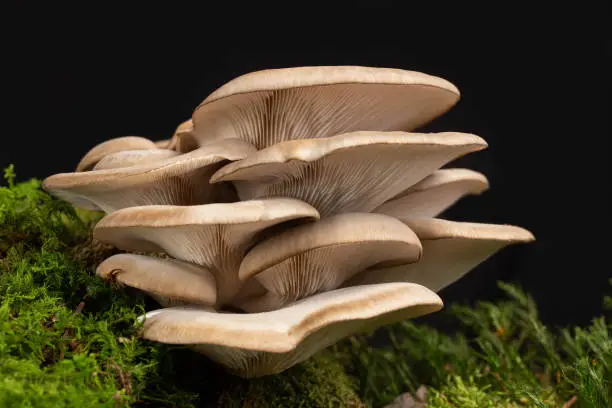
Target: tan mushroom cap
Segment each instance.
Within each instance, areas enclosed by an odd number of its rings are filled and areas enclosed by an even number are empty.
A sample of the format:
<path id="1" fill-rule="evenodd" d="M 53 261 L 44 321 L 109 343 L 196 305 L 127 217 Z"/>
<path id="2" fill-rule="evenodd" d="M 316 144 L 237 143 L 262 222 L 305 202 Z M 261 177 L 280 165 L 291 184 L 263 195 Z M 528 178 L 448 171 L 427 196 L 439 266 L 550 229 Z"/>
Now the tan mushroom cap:
<path id="1" fill-rule="evenodd" d="M 404 283 L 393 283 L 347 288 L 318 294 L 278 310 L 262 313 L 241 314 L 217 313 L 196 308 L 177 307 L 151 311 L 144 316 L 144 337 L 161 343 L 195 345 L 194 348 L 229 368 L 233 372 L 244 377 L 256 377 L 280 372 L 306 359 L 318 351 L 357 332 L 369 330 L 391 323 L 437 311 L 442 308 L 442 301 L 435 293 L 419 285 Z"/>
<path id="2" fill-rule="evenodd" d="M 259 149 L 284 141 L 311 138 L 327 137 L 351 131 L 364 130 L 388 131 L 393 130 L 413 130 L 425 124 L 450 109 L 459 100 L 459 92 L 453 84 L 441 78 L 417 72 L 397 69 L 354 66 L 311 66 L 257 71 L 233 79 L 208 96 L 193 113 L 194 130 L 192 135 L 180 135 L 187 148 L 209 141 L 228 138 L 238 138 L 248 141 Z M 192 142 L 186 140 L 193 136 Z"/>
<path id="3" fill-rule="evenodd" d="M 417 234 L 423 246 L 423 258 L 417 263 L 397 267 L 372 269 L 363 272 L 346 282 L 344 286 L 363 285 L 387 282 L 412 282 L 425 286 L 434 291 L 438 291 L 451 284 L 504 247 L 512 244 L 530 242 L 536 238 L 528 231 L 517 226 L 456 222 L 441 219 L 425 218 L 407 218 L 400 218 L 407 225 Z"/>
<path id="4" fill-rule="evenodd" d="M 108 213 L 126 207 L 154 204 L 168 204 L 179 205 L 202 204 L 218 201 L 227 201 L 234 198 L 227 186 L 217 187 L 208 183 L 210 176 L 228 160 L 236 160 L 244 158 L 256 150 L 244 141 L 234 139 L 206 145 L 189 153 L 151 162 L 141 163 L 126 167 L 74 173 L 66 173 L 53 175 L 44 180 L 43 186 L 45 190 L 77 206 L 92 209 L 101 209 Z"/>
<path id="5" fill-rule="evenodd" d="M 193 130 L 193 122 L 191 118 L 189 118 L 178 125 L 175 131 L 175 134 L 177 134 L 194 131 Z"/>
<path id="6" fill-rule="evenodd" d="M 165 206 L 155 205 L 125 208 L 111 213 L 98 222 L 94 230 L 94 238 L 128 251 L 157 252 L 164 252 L 177 259 L 199 265 L 209 270 L 215 278 L 217 286 L 217 303 L 223 305 L 230 301 L 243 286 L 238 277 L 239 266 L 248 248 L 255 244 L 257 233 L 269 227 L 291 220 L 301 219 L 312 220 L 319 218 L 318 212 L 308 204 L 294 199 L 277 198 L 221 204 L 211 204 L 195 206 Z"/>
<path id="7" fill-rule="evenodd" d="M 117 152 L 131 150 L 139 150 L 158 149 L 154 142 L 143 137 L 133 136 L 124 136 L 126 137 L 113 138 L 97 145 L 87 152 L 78 164 L 75 171 L 80 172 L 89 170 L 105 156 Z"/>
<path id="8" fill-rule="evenodd" d="M 171 144 L 172 139 L 161 139 L 163 140 L 158 140 L 154 142 L 157 148 L 162 149 L 169 149 Z"/>
<path id="9" fill-rule="evenodd" d="M 404 191 L 452 160 L 465 154 L 486 148 L 487 144 L 482 138 L 471 134 L 446 132 L 440 133 L 373 132 L 361 131 L 324 138 L 283 142 L 259 151 L 242 160 L 227 164 L 211 177 L 211 182 L 233 181 L 242 200 L 279 196 L 290 197 L 306 201 L 318 209 L 322 217 L 348 212 L 370 212 L 391 198 Z"/>
<path id="10" fill-rule="evenodd" d="M 144 291 L 165 305 L 173 304 L 180 302 L 205 306 L 213 306 L 216 302 L 216 285 L 214 277 L 210 271 L 196 265 L 176 260 L 165 259 L 135 254 L 118 254 L 108 258 L 99 265 L 96 271 L 97 275 L 106 280 L 112 280 Z"/>
<path id="11" fill-rule="evenodd" d="M 100 170 L 133 166 L 137 164 L 149 163 L 177 156 L 181 153 L 172 150 L 164 149 L 156 149 L 154 150 L 128 150 L 109 154 L 105 156 L 94 166 L 92 170 Z"/>
<path id="12" fill-rule="evenodd" d="M 453 168 L 455 169 L 442 169 L 435 172 L 421 181 L 375 209 L 374 212 L 393 216 L 428 217 L 435 217 L 450 207 L 463 197 L 470 194 L 477 195 L 488 189 L 489 185 L 488 180 L 483 174 L 467 169 Z"/>
<path id="13" fill-rule="evenodd" d="M 172 137 L 166 141 L 165 148 L 181 152 L 185 152 L 190 151 L 195 149 L 199 146 L 193 143 L 194 139 L 193 133 L 193 122 L 191 118 L 184 121 L 178 125 Z"/>
<path id="14" fill-rule="evenodd" d="M 316 222 L 295 227 L 262 242 L 249 251 L 240 265 L 239 277 L 244 281 L 250 278 L 256 279 L 268 292 L 261 296 L 245 300 L 238 306 L 249 312 L 257 312 L 277 309 L 287 304 L 322 291 L 329 291 L 337 288 L 345 281 L 357 273 L 375 266 L 396 266 L 418 261 L 422 248 L 419 240 L 412 230 L 403 223 L 394 218 L 382 214 L 351 213 L 337 215 Z"/>

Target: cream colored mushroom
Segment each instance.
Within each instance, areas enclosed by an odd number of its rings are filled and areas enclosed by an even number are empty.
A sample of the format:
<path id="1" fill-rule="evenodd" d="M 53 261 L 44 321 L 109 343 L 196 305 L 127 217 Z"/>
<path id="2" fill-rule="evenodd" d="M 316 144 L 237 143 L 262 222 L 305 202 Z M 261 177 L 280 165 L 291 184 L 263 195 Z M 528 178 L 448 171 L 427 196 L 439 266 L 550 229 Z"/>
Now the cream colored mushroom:
<path id="1" fill-rule="evenodd" d="M 423 248 L 423 258 L 417 263 L 397 267 L 372 269 L 363 272 L 346 282 L 343 286 L 365 285 L 389 282 L 411 282 L 423 285 L 434 291 L 438 291 L 451 284 L 502 248 L 511 244 L 529 242 L 535 239 L 530 232 L 522 228 L 514 226 L 456 222 L 446 220 L 429 218 L 415 218 L 403 217 L 400 219 L 415 232 L 421 241 Z"/>
<path id="2" fill-rule="evenodd" d="M 99 265 L 96 271 L 97 275 L 104 279 L 113 281 L 142 290 L 154 298 L 164 306 L 186 303 L 204 306 L 213 306 L 216 302 L 216 284 L 213 274 L 208 270 L 197 265 L 176 260 L 157 258 L 134 254 L 117 254 L 108 258 Z"/>
<path id="3" fill-rule="evenodd" d="M 178 125 L 172 137 L 172 138 L 162 141 L 158 142 L 158 146 L 163 146 L 163 148 L 169 149 L 181 152 L 185 152 L 193 150 L 199 146 L 193 144 L 193 140 L 195 140 L 192 133 L 193 131 L 193 123 L 192 119 L 188 119 Z M 181 149 L 181 143 L 183 146 Z"/>
<path id="4" fill-rule="evenodd" d="M 302 219 L 307 222 L 319 218 L 317 210 L 302 201 L 291 199 L 279 198 L 273 199 L 247 201 L 225 204 L 211 204 L 195 206 L 166 206 L 154 205 L 125 208 L 111 213 L 98 222 L 94 230 L 94 237 L 102 242 L 114 245 L 127 251 L 164 252 L 177 259 L 196 264 L 210 271 L 214 276 L 217 287 L 217 304 L 222 305 L 226 304 L 236 295 L 243 285 L 238 276 L 239 266 L 247 250 L 256 243 L 257 234 L 267 228 L 291 220 Z"/>
<path id="5" fill-rule="evenodd" d="M 233 139 L 207 145 L 186 154 L 124 167 L 84 172 L 57 174 L 44 179 L 43 186 L 45 190 L 77 206 L 90 209 L 100 209 L 108 213 L 126 207 L 154 204 L 166 204 L 183 205 L 233 201 L 236 195 L 226 186 L 215 186 L 208 183 L 210 176 L 227 161 L 242 159 L 255 152 L 254 148 L 244 141 Z"/>
<path id="6" fill-rule="evenodd" d="M 235 304 L 248 312 L 257 312 L 277 309 L 287 304 L 308 296 L 338 288 L 342 283 L 360 271 L 376 266 L 396 266 L 418 261 L 421 255 L 421 245 L 418 238 L 411 229 L 396 219 L 382 214 L 351 213 L 337 215 L 312 223 L 292 228 L 265 240 L 249 251 L 240 265 L 239 275 L 241 280 L 255 279 L 268 291 L 260 295 L 245 299 Z"/>
<path id="7" fill-rule="evenodd" d="M 158 140 L 154 142 L 157 148 L 162 149 L 170 149 L 171 143 L 172 143 L 172 139 L 161 139 L 163 140 Z"/>
<path id="8" fill-rule="evenodd" d="M 188 345 L 228 368 L 232 372 L 243 377 L 256 377 L 278 373 L 306 359 L 315 353 L 357 332 L 371 330 L 387 324 L 437 311 L 442 308 L 442 301 L 435 293 L 419 285 L 407 283 L 393 283 L 346 288 L 318 294 L 281 309 L 269 312 L 245 314 L 221 313 L 195 308 L 177 307 L 151 311 L 144 316 L 143 336 L 147 339 L 164 343 Z"/>
<path id="9" fill-rule="evenodd" d="M 421 180 L 448 162 L 465 154 L 486 148 L 486 142 L 478 136 L 462 133 L 355 132 L 324 138 L 283 142 L 259 151 L 242 160 L 227 164 L 211 177 L 211 182 L 233 181 L 241 200 L 278 196 L 291 197 L 305 201 L 317 208 L 322 217 L 345 212 L 369 212 Z"/>
<path id="10" fill-rule="evenodd" d="M 245 378 L 281 372 L 346 336 L 439 310 L 443 305 L 436 293 L 506 245 L 534 240 L 532 233 L 518 227 L 454 222 L 432 218 L 467 194 L 479 194 L 489 186 L 485 176 L 465 169 L 439 169 L 460 156 L 486 148 L 486 142 L 475 135 L 460 133 L 408 133 L 445 112 L 459 100 L 459 90 L 446 80 L 417 72 L 383 68 L 339 66 L 274 69 L 242 75 L 219 88 L 199 105 L 190 119 L 178 125 L 171 139 L 154 142 L 141 137 L 116 138 L 89 150 L 74 173 L 50 176 L 42 184 L 47 191 L 78 206 L 109 212 L 94 228 L 94 238 L 132 252 L 166 252 L 173 260 L 130 254 L 114 255 L 97 267 L 98 276 L 145 291 L 167 308 L 145 314 L 143 336 L 149 340 L 186 345 L 204 354 Z M 249 313 L 230 313 L 225 306 L 239 307 Z"/>
<path id="11" fill-rule="evenodd" d="M 104 157 L 112 153 L 131 150 L 142 150 L 157 149 L 156 145 L 152 140 L 137 136 L 126 136 L 124 137 L 114 138 L 97 145 L 87 152 L 78 164 L 76 168 L 77 172 L 87 171 L 91 169 Z"/>
<path id="12" fill-rule="evenodd" d="M 290 140 L 321 138 L 358 130 L 374 130 L 378 131 L 397 130 L 409 131 L 425 124 L 450 109 L 459 100 L 459 92 L 455 86 L 444 79 L 417 72 L 397 69 L 350 66 L 315 66 L 264 70 L 247 74 L 231 80 L 207 97 L 193 113 L 194 133 L 180 135 L 182 149 L 190 149 L 209 141 L 230 138 L 238 138 L 248 141 L 259 149 Z"/>
<path id="13" fill-rule="evenodd" d="M 109 154 L 105 156 L 94 166 L 92 170 L 100 170 L 125 167 L 141 164 L 150 163 L 177 156 L 181 153 L 167 149 L 152 149 L 150 150 L 127 150 Z"/>
<path id="14" fill-rule="evenodd" d="M 480 194 L 489 188 L 488 179 L 482 174 L 471 170 L 455 168 L 457 169 L 442 169 L 435 172 L 426 178 L 375 209 L 374 212 L 395 216 L 426 217 L 435 217 L 454 204 L 463 197 L 470 194 Z"/>

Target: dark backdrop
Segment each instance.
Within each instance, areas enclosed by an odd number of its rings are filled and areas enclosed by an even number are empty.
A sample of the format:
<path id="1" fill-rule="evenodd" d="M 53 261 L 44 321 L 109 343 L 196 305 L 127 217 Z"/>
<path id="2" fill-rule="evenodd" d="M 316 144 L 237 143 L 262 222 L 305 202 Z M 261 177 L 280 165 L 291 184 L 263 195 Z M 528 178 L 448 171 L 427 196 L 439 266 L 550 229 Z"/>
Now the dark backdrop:
<path id="1" fill-rule="evenodd" d="M 266 14 L 257 18 L 245 9 L 242 18 L 229 19 L 232 10 L 210 11 L 191 22 L 188 9 L 151 21 L 142 13 L 133 19 L 117 12 L 112 19 L 90 12 L 85 16 L 59 18 L 19 2 L 11 15 L 15 27 L 5 47 L 5 98 L 3 143 L 0 152 L 0 167 L 14 162 L 19 179 L 71 171 L 87 149 L 107 139 L 125 135 L 140 135 L 154 139 L 169 138 L 177 124 L 190 116 L 193 108 L 218 86 L 241 74 L 260 69 L 306 65 L 364 65 L 417 70 L 446 78 L 458 86 L 463 96 L 454 109 L 424 129 L 432 131 L 452 130 L 476 133 L 489 141 L 489 149 L 468 156 L 453 165 L 466 166 L 486 173 L 492 188 L 482 196 L 465 199 L 445 214 L 450 219 L 517 224 L 534 232 L 537 243 L 505 249 L 442 293 L 446 302 L 497 297 L 496 279 L 518 281 L 537 298 L 544 320 L 553 324 L 584 323 L 598 312 L 611 272 L 610 247 L 610 42 L 597 18 L 604 14 L 593 7 L 582 13 L 576 10 L 501 8 L 495 10 L 469 9 L 451 10 L 437 3 L 428 11 L 416 11 L 409 2 L 354 3 L 339 11 L 316 9 L 315 5 L 291 12 L 292 20 Z"/>

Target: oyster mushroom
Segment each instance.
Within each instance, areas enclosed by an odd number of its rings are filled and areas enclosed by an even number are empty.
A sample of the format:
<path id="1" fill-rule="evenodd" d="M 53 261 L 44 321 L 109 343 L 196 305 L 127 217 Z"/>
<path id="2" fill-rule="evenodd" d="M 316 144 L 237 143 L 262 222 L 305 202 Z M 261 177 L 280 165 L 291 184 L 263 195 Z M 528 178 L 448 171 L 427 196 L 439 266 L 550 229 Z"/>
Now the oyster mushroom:
<path id="1" fill-rule="evenodd" d="M 469 194 L 480 194 L 489 188 L 488 179 L 480 173 L 471 170 L 458 169 L 442 169 L 435 172 L 418 183 L 376 208 L 373 212 L 387 214 L 392 216 L 435 217 L 454 204 L 461 198 Z"/>
<path id="2" fill-rule="evenodd" d="M 108 258 L 99 265 L 96 271 L 97 275 L 104 279 L 113 281 L 142 290 L 165 306 L 182 303 L 212 307 L 216 302 L 216 285 L 214 276 L 209 270 L 193 264 L 176 260 L 157 258 L 134 254 L 117 254 Z"/>
<path id="3" fill-rule="evenodd" d="M 282 142 L 252 154 L 244 159 L 227 164 L 216 172 L 211 178 L 211 182 L 233 181 L 241 200 L 278 196 L 291 197 L 305 201 L 317 208 L 322 217 L 345 212 L 369 212 L 421 180 L 448 162 L 462 155 L 487 148 L 486 142 L 478 136 L 462 133 L 452 133 L 354 132 L 326 138 Z"/>
<path id="4" fill-rule="evenodd" d="M 504 247 L 512 244 L 529 242 L 535 239 L 530 232 L 522 228 L 514 226 L 459 222 L 430 218 L 420 218 L 400 217 L 400 219 L 414 231 L 421 241 L 423 248 L 423 255 L 420 262 L 388 268 L 377 268 L 364 271 L 346 282 L 343 286 L 365 285 L 389 282 L 411 282 L 420 284 L 436 292 L 451 284 Z"/>
<path id="5" fill-rule="evenodd" d="M 57 174 L 44 179 L 43 186 L 45 190 L 79 207 L 96 210 L 100 209 L 108 213 L 122 208 L 152 204 L 170 204 L 177 205 L 200 204 L 223 201 L 230 201 L 234 199 L 233 192 L 228 187 L 211 185 L 207 181 L 213 173 L 228 161 L 244 158 L 256 150 L 244 141 L 233 139 L 207 145 L 185 154 L 123 167 L 83 172 Z"/>
<path id="6" fill-rule="evenodd" d="M 396 219 L 380 214 L 350 213 L 337 215 L 315 222 L 292 228 L 263 241 L 248 252 L 240 266 L 239 275 L 241 280 L 255 279 L 268 291 L 264 294 L 247 299 L 235 305 L 249 312 L 257 312 L 277 309 L 287 304 L 322 291 L 327 291 L 338 288 L 343 282 L 359 272 L 374 266 L 395 266 L 418 261 L 421 255 L 421 245 L 417 237 L 411 229 Z"/>
<path id="7" fill-rule="evenodd" d="M 278 373 L 306 359 L 318 351 L 354 333 L 370 330 L 398 321 L 423 315 L 441 309 L 442 301 L 435 293 L 422 286 L 409 283 L 391 283 L 340 289 L 315 295 L 281 309 L 269 312 L 244 314 L 219 313 L 206 309 L 190 307 L 174 307 L 151 311 L 144 315 L 143 336 L 147 339 L 170 344 L 185 344 L 227 367 L 236 374 L 248 378 Z"/>
<path id="8" fill-rule="evenodd" d="M 246 201 L 234 203 L 189 206 L 153 205 L 125 208 L 111 213 L 98 222 L 94 230 L 94 237 L 102 242 L 114 245 L 123 250 L 143 252 L 164 252 L 177 259 L 195 264 L 210 271 L 215 278 L 217 289 L 217 304 L 224 305 L 237 295 L 243 284 L 238 275 L 240 263 L 247 250 L 254 245 L 258 233 L 269 227 L 291 220 L 302 219 L 306 221 L 316 219 L 320 216 L 315 209 L 306 203 L 293 199 L 278 198 L 273 199 Z"/>
<path id="9" fill-rule="evenodd" d="M 153 150 L 158 148 L 154 142 L 145 138 L 137 136 L 126 136 L 108 140 L 97 145 L 86 153 L 76 167 L 76 172 L 81 172 L 90 170 L 104 157 L 109 154 L 123 151 L 136 150 Z"/>
<path id="10" fill-rule="evenodd" d="M 92 170 L 100 170 L 124 167 L 132 166 L 132 165 L 149 163 L 177 156 L 180 154 L 175 151 L 167 149 L 152 149 L 150 150 L 126 150 L 106 155 L 100 160 L 97 163 Z"/>
<path id="11" fill-rule="evenodd" d="M 265 70 L 247 74 L 231 80 L 211 94 L 198 106 L 193 114 L 193 133 L 178 135 L 181 151 L 189 150 L 209 141 L 230 138 L 244 139 L 259 149 L 284 141 L 327 137 L 353 131 L 364 130 L 382 131 L 393 130 L 409 131 L 425 124 L 450 109 L 459 100 L 459 92 L 455 86 L 444 79 L 417 72 L 397 69 L 350 66 L 316 66 Z"/>
<path id="12" fill-rule="evenodd" d="M 157 148 L 162 149 L 170 149 L 172 139 L 161 139 L 163 140 L 158 140 L 154 142 Z"/>
<path id="13" fill-rule="evenodd" d="M 168 139 L 156 142 L 157 146 L 167 149 L 170 149 L 182 152 L 189 151 L 198 147 L 196 146 L 191 146 L 188 148 L 180 149 L 180 144 L 182 139 L 184 144 L 186 140 L 187 141 L 193 140 L 193 123 L 192 119 L 188 119 L 178 125 L 172 137 Z"/>
<path id="14" fill-rule="evenodd" d="M 487 146 L 483 139 L 466 133 L 408 133 L 448 110 L 459 99 L 459 91 L 446 80 L 419 73 L 394 69 L 344 66 L 340 67 L 306 67 L 260 71 L 238 77 L 216 90 L 197 107 L 191 119 L 179 124 L 171 139 L 161 141 L 119 138 L 91 149 L 75 173 L 50 176 L 43 184 L 48 191 L 76 205 L 110 212 L 94 229 L 94 238 L 129 251 L 165 252 L 175 259 L 166 260 L 131 254 L 115 255 L 99 265 L 98 276 L 145 291 L 167 308 L 146 313 L 143 329 L 145 338 L 172 344 L 183 344 L 205 354 L 244 378 L 280 372 L 350 334 L 438 310 L 442 303 L 434 291 L 444 288 L 506 245 L 534 240 L 532 234 L 520 227 L 453 222 L 433 218 L 467 194 L 479 194 L 489 187 L 484 175 L 464 169 L 439 169 L 454 159 Z M 229 313 L 225 306 L 239 307 L 247 313 Z"/>

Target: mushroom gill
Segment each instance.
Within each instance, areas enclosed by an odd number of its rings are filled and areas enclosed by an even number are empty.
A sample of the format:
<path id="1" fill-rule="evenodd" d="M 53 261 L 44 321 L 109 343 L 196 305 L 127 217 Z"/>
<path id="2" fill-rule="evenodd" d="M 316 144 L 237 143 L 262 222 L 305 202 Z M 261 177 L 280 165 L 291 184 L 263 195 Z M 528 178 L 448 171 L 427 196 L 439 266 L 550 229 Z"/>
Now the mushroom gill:
<path id="1" fill-rule="evenodd" d="M 385 268 L 375 268 L 362 272 L 346 282 L 344 286 L 364 285 L 388 282 L 411 282 L 421 284 L 436 292 L 453 283 L 482 262 L 504 247 L 512 244 L 530 242 L 536 238 L 528 231 L 519 227 L 507 225 L 499 225 L 459 222 L 430 218 L 419 218 L 399 217 L 402 221 L 414 231 L 421 241 L 423 249 L 423 257 L 417 263 Z"/>
<path id="2" fill-rule="evenodd" d="M 487 145 L 483 139 L 472 134 L 458 133 L 354 132 L 326 138 L 298 140 L 279 143 L 250 155 L 244 159 L 232 162 L 219 169 L 211 178 L 211 182 L 232 181 L 241 200 L 280 196 L 291 197 L 305 201 L 317 208 L 322 217 L 348 212 L 371 212 L 386 201 L 398 195 L 450 161 L 468 153 L 484 149 Z"/>
<path id="3" fill-rule="evenodd" d="M 313 294 L 338 288 L 343 282 L 357 273 L 374 266 L 396 266 L 418 261 L 421 255 L 421 244 L 412 230 L 397 219 L 380 214 L 360 213 L 346 213 L 327 218 L 318 222 L 303 225 L 289 229 L 264 241 L 248 252 L 241 264 L 239 274 L 241 280 L 256 279 L 268 292 L 246 300 L 236 305 L 249 312 L 255 312 L 273 310 Z"/>
<path id="4" fill-rule="evenodd" d="M 239 277 L 239 266 L 247 250 L 253 245 L 258 233 L 270 227 L 287 221 L 299 219 L 313 220 L 319 218 L 318 212 L 308 204 L 297 200 L 285 198 L 245 201 L 234 203 L 221 203 L 193 206 L 154 205 L 125 208 L 111 213 L 98 222 L 94 230 L 94 238 L 102 242 L 114 245 L 123 250 L 143 252 L 163 252 L 179 260 L 195 264 L 210 271 L 215 279 L 217 290 L 217 304 L 225 305 L 237 294 L 243 285 Z"/>
<path id="5" fill-rule="evenodd" d="M 418 72 L 397 69 L 350 66 L 315 66 L 264 70 L 243 75 L 230 81 L 211 94 L 198 106 L 193 114 L 193 133 L 179 136 L 186 148 L 192 148 L 210 141 L 231 138 L 243 139 L 260 149 L 285 141 L 326 137 L 354 131 L 410 131 L 423 125 L 450 109 L 459 100 L 459 92 L 455 86 L 444 79 Z"/>
<path id="6" fill-rule="evenodd" d="M 117 254 L 108 258 L 99 265 L 96 271 L 97 275 L 106 280 L 115 282 L 139 289 L 147 293 L 164 305 L 181 303 L 213 307 L 216 302 L 216 283 L 213 274 L 208 270 L 197 265 L 170 259 L 166 259 L 134 254 Z"/>
<path id="7" fill-rule="evenodd" d="M 79 207 L 100 209 L 108 213 L 127 207 L 155 204 L 190 205 L 234 200 L 233 191 L 226 185 L 211 185 L 207 181 L 213 173 L 229 160 L 237 160 L 246 157 L 256 150 L 246 142 L 235 139 L 231 139 L 203 146 L 191 152 L 162 159 L 138 163 L 123 167 L 52 175 L 44 180 L 43 187 L 51 193 Z"/>
<path id="8" fill-rule="evenodd" d="M 320 350 L 354 333 L 371 330 L 390 323 L 427 314 L 441 309 L 442 301 L 434 292 L 420 285 L 408 283 L 390 283 L 339 289 L 315 295 L 286 307 L 269 312 L 244 314 L 222 313 L 195 307 L 174 307 L 151 311 L 142 317 L 144 321 L 143 336 L 148 339 L 164 343 L 188 345 L 223 365 L 242 377 L 257 377 L 280 372 L 304 360 Z"/>
<path id="9" fill-rule="evenodd" d="M 480 173 L 466 169 L 452 168 L 454 169 L 442 169 L 435 172 L 421 181 L 376 208 L 373 212 L 396 216 L 425 217 L 435 217 L 454 204 L 463 197 L 470 194 L 479 195 L 490 187 L 487 178 Z"/>

